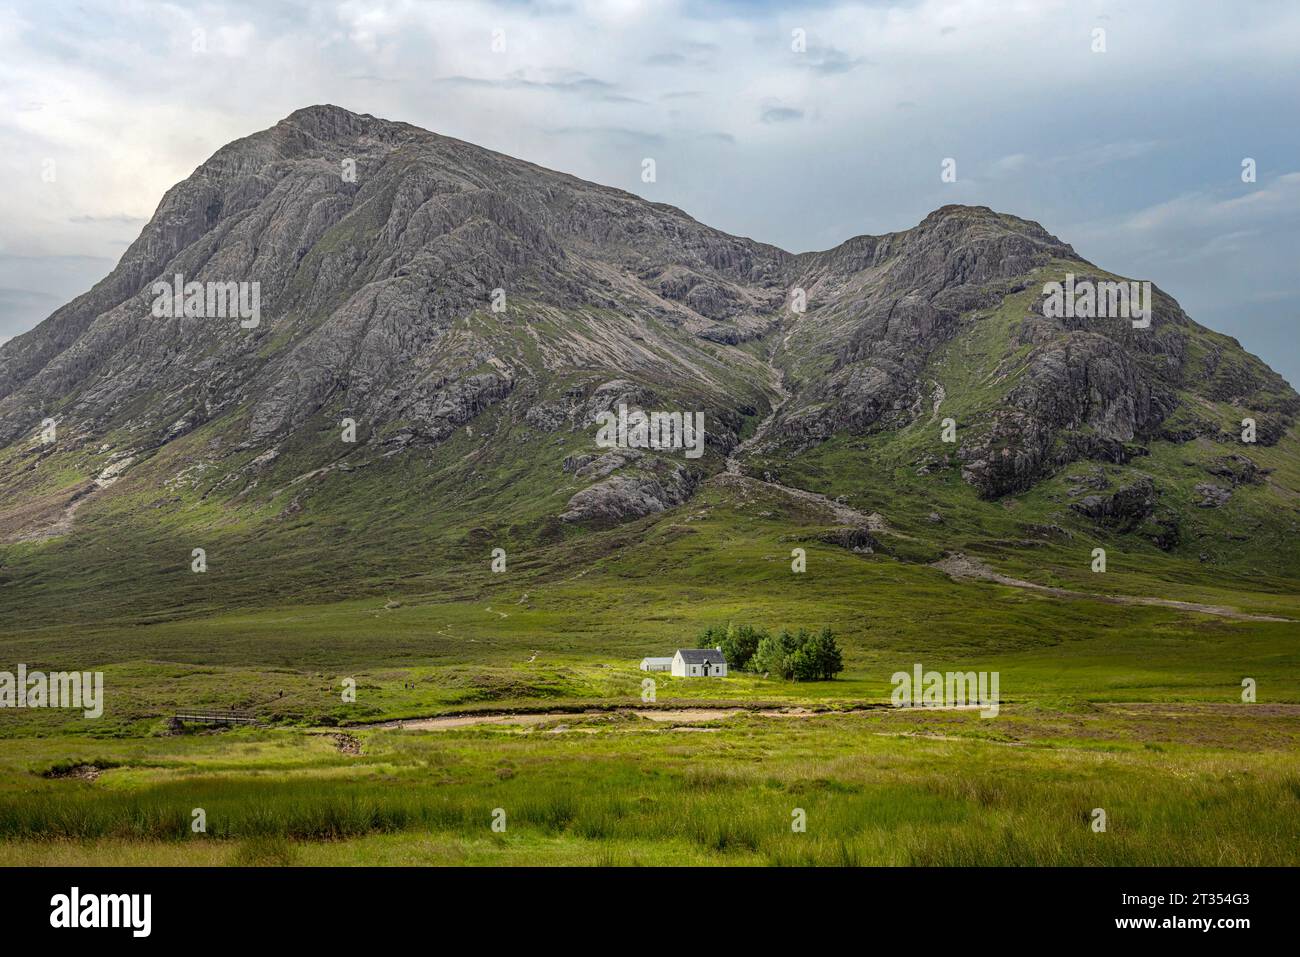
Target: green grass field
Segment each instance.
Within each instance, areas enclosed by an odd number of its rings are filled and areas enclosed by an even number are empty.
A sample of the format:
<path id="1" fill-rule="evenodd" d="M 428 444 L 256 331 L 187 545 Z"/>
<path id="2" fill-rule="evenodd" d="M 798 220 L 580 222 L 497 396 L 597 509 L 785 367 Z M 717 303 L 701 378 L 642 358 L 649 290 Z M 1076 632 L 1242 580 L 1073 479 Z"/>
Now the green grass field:
<path id="1" fill-rule="evenodd" d="M 278 729 L 94 741 L 25 739 L 6 743 L 0 810 L 0 863 L 405 864 L 987 864 L 999 865 L 1296 864 L 1300 859 L 1300 708 L 1256 705 L 1181 707 L 1078 704 L 1061 710 L 1015 705 L 990 722 L 968 713 L 883 711 L 809 717 L 737 716 L 691 727 L 605 713 L 522 728 L 503 724 L 444 731 L 355 730 L 362 754 L 343 755 L 325 735 Z M 56 759 L 63 765 L 89 760 L 108 768 L 94 781 L 42 778 L 31 774 Z M 206 834 L 190 829 L 195 807 L 206 813 Z M 1106 832 L 1091 828 L 1095 808 L 1105 809 Z M 791 830 L 797 807 L 807 816 L 804 833 Z M 491 828 L 496 809 L 504 810 L 505 831 Z"/>
<path id="2" fill-rule="evenodd" d="M 108 705 L 98 721 L 65 711 L 6 711 L 0 721 L 0 864 L 1090 864 L 1300 864 L 1300 628 L 1295 622 L 1240 621 L 1170 609 L 1061 599 L 1003 585 L 953 581 L 924 562 L 879 553 L 863 556 L 791 530 L 795 507 L 760 492 L 741 499 L 710 486 L 679 512 L 583 539 L 580 561 L 563 563 L 546 544 L 513 555 L 507 575 L 465 573 L 446 591 L 419 581 L 386 594 L 335 602 L 162 615 L 150 622 L 34 626 L 0 638 L 2 659 L 52 669 L 71 659 L 105 672 Z M 778 628 L 829 625 L 839 633 L 848 668 L 837 681 L 799 684 L 745 674 L 707 682 L 656 675 L 656 707 L 800 707 L 813 713 L 654 721 L 628 711 L 643 704 L 639 658 L 689 645 L 704 625 L 734 620 Z M 1064 570 L 1076 546 L 1045 545 L 1043 565 L 1023 575 L 1076 588 L 1164 595 L 1300 619 L 1300 596 L 1283 581 L 1207 575 L 1178 582 L 1165 566 L 1115 560 L 1104 577 Z M 919 662 L 927 669 L 1000 672 L 1000 715 L 889 708 L 890 676 Z M 542 710 L 561 712 L 548 721 L 426 730 L 377 727 L 378 722 L 442 714 Z M 264 728 L 168 733 L 166 717 L 178 707 L 247 708 L 268 722 Z M 808 572 L 791 574 L 789 550 L 808 548 Z M 1241 702 L 1244 677 L 1256 680 L 1258 702 Z M 195 807 L 206 813 L 205 833 L 190 830 Z M 1093 831 L 1093 809 L 1106 811 L 1106 832 Z M 796 807 L 806 814 L 806 831 L 791 831 Z M 356 681 L 355 703 L 341 697 L 346 678 Z M 505 831 L 491 828 L 496 808 L 505 811 Z"/>

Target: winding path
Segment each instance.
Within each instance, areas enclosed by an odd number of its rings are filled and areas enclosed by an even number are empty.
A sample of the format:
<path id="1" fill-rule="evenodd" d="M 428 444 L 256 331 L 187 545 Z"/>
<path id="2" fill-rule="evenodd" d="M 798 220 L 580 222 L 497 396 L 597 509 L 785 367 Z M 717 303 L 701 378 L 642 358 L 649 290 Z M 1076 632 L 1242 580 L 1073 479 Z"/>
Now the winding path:
<path id="1" fill-rule="evenodd" d="M 954 580 L 978 580 L 1045 593 L 1059 598 L 1092 600 L 1116 604 L 1157 606 L 1212 615 L 1235 620 L 1269 622 L 1288 622 L 1294 619 L 1244 612 L 1227 606 L 1213 605 L 1154 597 L 1090 593 L 1040 584 L 1010 577 L 996 571 L 985 563 L 959 553 L 946 557 L 932 566 L 944 572 Z"/>

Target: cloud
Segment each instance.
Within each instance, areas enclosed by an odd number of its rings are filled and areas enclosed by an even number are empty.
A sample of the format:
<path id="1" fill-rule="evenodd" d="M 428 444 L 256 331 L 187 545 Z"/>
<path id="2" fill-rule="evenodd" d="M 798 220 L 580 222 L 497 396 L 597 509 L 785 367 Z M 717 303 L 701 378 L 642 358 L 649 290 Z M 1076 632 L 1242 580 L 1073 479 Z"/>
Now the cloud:
<path id="1" fill-rule="evenodd" d="M 665 137 L 661 134 L 632 129 L 602 126 L 569 126 L 553 128 L 550 132 L 554 135 L 602 139 L 622 144 L 657 145 L 665 142 Z"/>
<path id="2" fill-rule="evenodd" d="M 1031 160 L 1027 154 L 1021 153 L 1005 155 L 992 163 L 992 169 L 994 173 L 1013 173 L 1022 169 Z"/>
<path id="3" fill-rule="evenodd" d="M 760 121 L 767 124 L 790 122 L 802 119 L 805 115 L 803 110 L 797 108 L 778 106 L 770 106 L 762 109 L 760 116 Z"/>
<path id="4" fill-rule="evenodd" d="M 1150 155 L 1162 145 L 1158 141 L 1122 141 L 1081 146 L 1067 153 L 1039 158 L 1023 152 L 1008 154 L 989 163 L 988 172 L 994 176 L 1012 176 L 1035 170 L 1047 175 L 1060 176 L 1079 174 L 1113 164 L 1131 161 Z"/>
<path id="5" fill-rule="evenodd" d="M 143 217 L 120 213 L 115 214 L 97 215 L 80 214 L 70 217 L 69 222 L 76 224 L 110 224 L 114 225 L 143 227 L 147 220 Z"/>
<path id="6" fill-rule="evenodd" d="M 1060 167 L 1065 167 L 1077 170 L 1089 169 L 1114 163 L 1132 160 L 1149 155 L 1160 145 L 1156 140 L 1130 140 L 1126 141 L 1104 143 L 1079 149 L 1069 153 L 1051 158 L 1048 163 Z"/>
<path id="7" fill-rule="evenodd" d="M 845 73 L 854 70 L 868 62 L 865 57 L 851 55 L 832 46 L 809 43 L 806 52 L 795 62 L 802 68 L 821 74 L 827 75 Z"/>
<path id="8" fill-rule="evenodd" d="M 577 72 L 558 79 L 539 80 L 527 78 L 520 70 L 510 75 L 500 78 L 484 78 L 464 76 L 451 76 L 435 78 L 432 82 L 441 85 L 506 90 L 533 90 L 590 95 L 604 93 L 615 88 L 613 84 Z"/>
<path id="9" fill-rule="evenodd" d="M 1290 172 L 1277 176 L 1267 184 L 1238 184 L 1234 189 L 1236 195 L 1227 195 L 1227 188 L 1214 192 L 1204 190 L 1183 194 L 1172 199 L 1137 210 L 1123 219 L 1119 227 L 1133 232 L 1146 234 L 1172 230 L 1188 231 L 1194 230 L 1219 232 L 1242 229 L 1278 218 L 1300 220 L 1300 172 Z"/>

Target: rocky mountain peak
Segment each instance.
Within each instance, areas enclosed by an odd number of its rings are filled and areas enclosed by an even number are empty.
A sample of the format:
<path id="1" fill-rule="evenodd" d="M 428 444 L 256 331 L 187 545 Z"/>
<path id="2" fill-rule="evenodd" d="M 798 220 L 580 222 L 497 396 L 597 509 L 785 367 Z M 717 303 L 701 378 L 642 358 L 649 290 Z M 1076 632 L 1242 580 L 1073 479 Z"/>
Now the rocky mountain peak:
<path id="1" fill-rule="evenodd" d="M 1258 419 L 1262 442 L 1278 442 L 1291 426 L 1300 401 L 1278 376 L 1229 340 L 1196 326 L 1167 294 L 1155 290 L 1152 328 L 1138 331 L 1125 321 L 1063 319 L 1045 316 L 1038 289 L 1063 268 L 1100 279 L 1107 275 L 1037 223 L 979 206 L 946 205 L 905 231 L 849 239 L 830 250 L 800 254 L 712 229 L 677 209 L 400 123 L 317 104 L 222 149 L 163 197 L 156 213 L 110 275 L 33 330 L 0 347 L 0 446 L 25 441 L 48 416 L 58 419 L 66 447 L 104 448 L 104 454 L 156 452 L 200 434 L 218 438 L 224 456 L 262 458 L 294 444 L 319 462 L 438 448 L 458 435 L 526 426 L 564 441 L 587 433 L 594 415 L 630 402 L 706 412 L 711 457 L 687 464 L 641 454 L 594 458 L 556 473 L 556 482 L 593 481 L 620 490 L 613 500 L 579 489 L 604 517 L 628 517 L 680 502 L 749 435 L 746 451 L 773 462 L 839 438 L 901 433 L 957 413 L 963 433 L 948 465 L 988 498 L 1025 490 L 1077 459 L 1131 462 L 1152 442 L 1224 435 L 1228 426 L 1206 411 L 1227 404 Z M 155 284 L 179 276 L 188 284 L 256 284 L 261 300 L 258 320 L 154 312 Z M 357 448 L 337 449 L 328 438 L 344 418 L 359 424 Z M 562 513 L 572 522 L 594 513 L 573 505 Z M 230 478 L 232 491 L 254 479 Z"/>

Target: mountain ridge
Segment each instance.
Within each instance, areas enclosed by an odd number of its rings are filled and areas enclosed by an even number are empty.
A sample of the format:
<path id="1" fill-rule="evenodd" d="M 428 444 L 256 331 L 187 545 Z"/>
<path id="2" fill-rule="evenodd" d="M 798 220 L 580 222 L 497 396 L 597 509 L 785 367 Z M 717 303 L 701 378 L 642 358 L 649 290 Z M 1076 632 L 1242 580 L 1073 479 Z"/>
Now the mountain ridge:
<path id="1" fill-rule="evenodd" d="M 853 474 L 836 456 L 890 464 L 890 484 L 850 488 L 862 513 L 917 511 L 926 497 L 994 501 L 1064 485 L 1045 513 L 1111 535 L 1137 535 L 1165 552 L 1187 547 L 1209 510 L 1298 513 L 1293 427 L 1300 400 L 1284 380 L 1233 340 L 1195 324 L 1169 295 L 1154 288 L 1151 328 L 1140 331 L 1123 319 L 1061 319 L 1045 315 L 1037 288 L 1068 271 L 1100 281 L 1115 279 L 1037 223 L 979 206 L 944 205 L 907 231 L 850 238 L 828 250 L 798 254 L 709 228 L 678 209 L 403 124 L 316 105 L 222 148 L 172 190 L 109 276 L 0 350 L 0 542 L 56 550 L 83 525 L 137 529 L 173 508 L 210 527 L 263 528 L 334 507 L 314 488 L 418 454 L 430 462 L 392 507 L 402 523 L 429 494 L 481 500 L 482 514 L 526 542 L 543 543 L 685 507 L 708 478 L 733 471 L 822 492 Z M 658 450 L 592 448 L 595 416 L 622 406 L 704 412 L 707 454 L 692 462 Z M 228 319 L 151 315 L 151 284 L 178 274 L 197 282 L 259 281 L 263 316 L 253 330 Z M 477 489 L 489 461 L 505 475 L 527 476 L 535 496 L 523 503 L 508 483 Z M 1248 448 L 1234 438 L 1240 417 L 1258 420 L 1258 443 Z M 57 441 L 40 442 L 42 422 L 57 420 Z M 1078 482 L 1065 482 L 1065 470 L 1090 463 Z M 356 442 L 341 439 L 343 421 L 355 422 Z M 951 418 L 956 440 L 939 438 Z"/>

